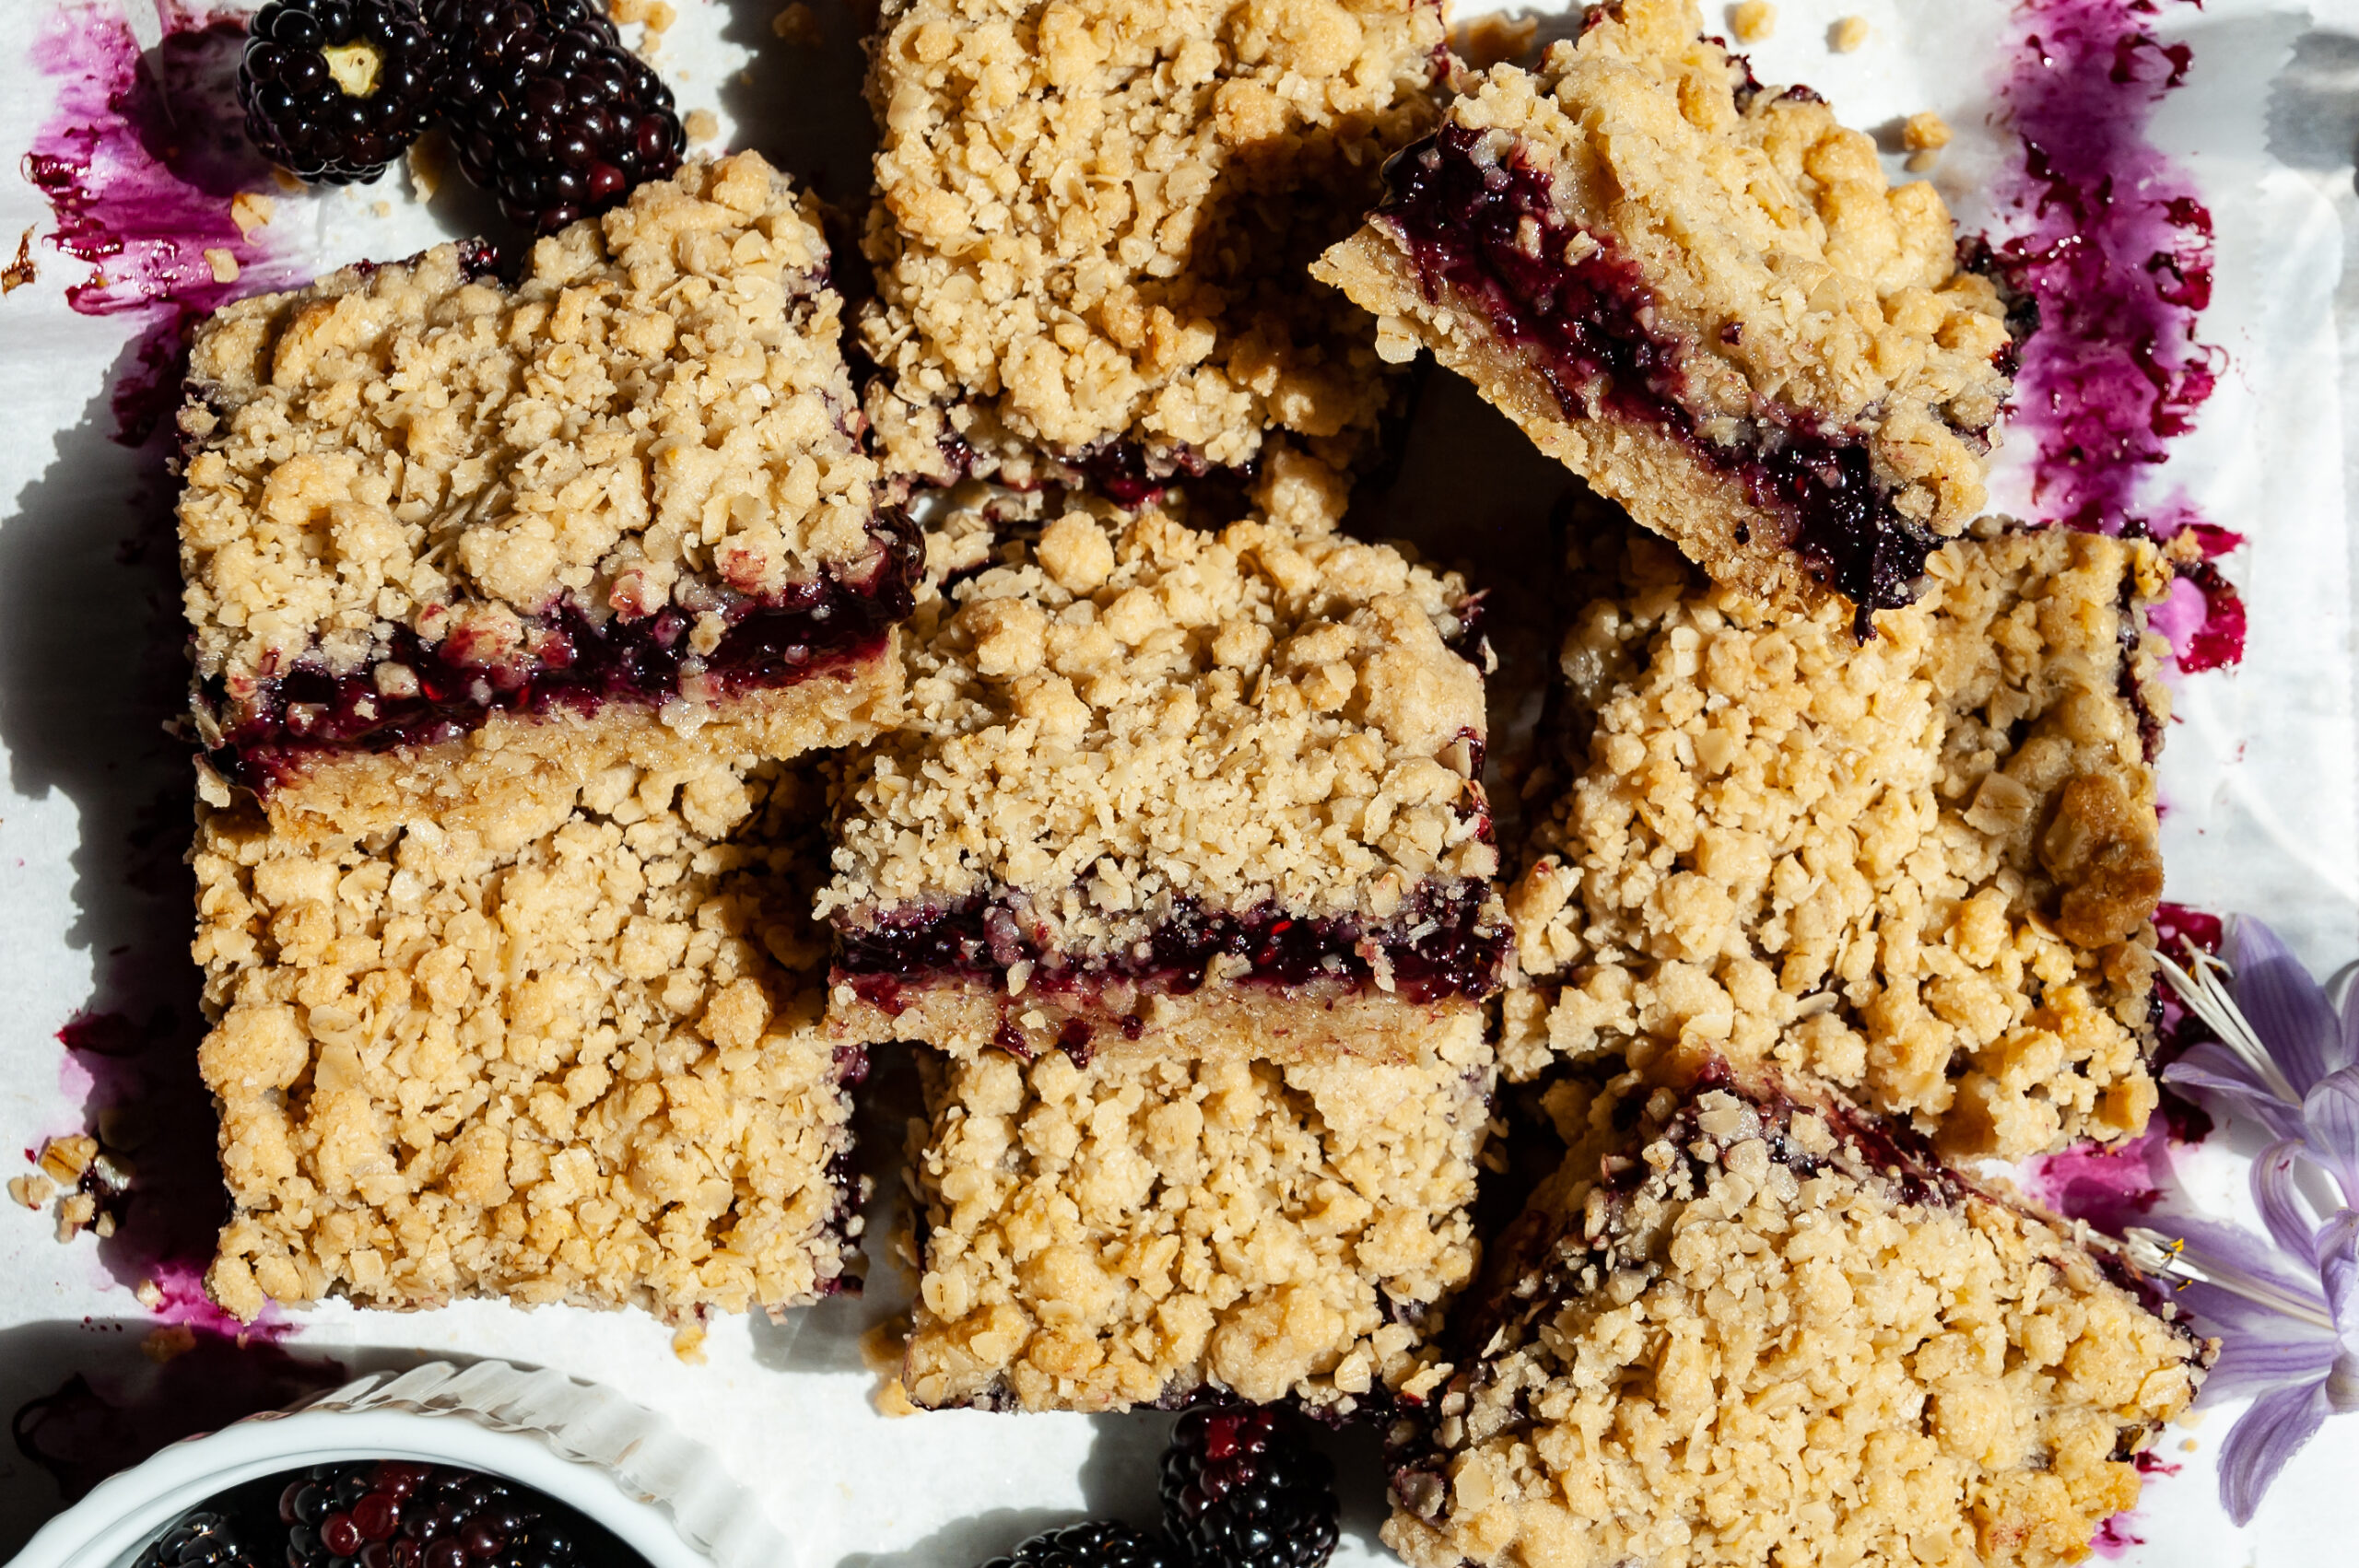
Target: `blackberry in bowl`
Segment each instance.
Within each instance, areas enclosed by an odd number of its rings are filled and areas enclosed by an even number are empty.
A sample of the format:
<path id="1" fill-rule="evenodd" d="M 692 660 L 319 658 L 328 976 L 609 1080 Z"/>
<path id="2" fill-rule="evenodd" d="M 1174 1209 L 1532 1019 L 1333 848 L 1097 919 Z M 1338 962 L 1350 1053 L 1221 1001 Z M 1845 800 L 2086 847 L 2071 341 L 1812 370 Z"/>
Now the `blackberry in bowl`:
<path id="1" fill-rule="evenodd" d="M 9 1568 L 768 1568 L 789 1558 L 784 1539 L 714 1452 L 608 1388 L 489 1360 L 463 1368 L 431 1362 L 395 1377 L 368 1376 L 287 1412 L 268 1412 L 173 1445 L 102 1483 L 35 1535 Z"/>
<path id="2" fill-rule="evenodd" d="M 462 171 L 497 197 L 504 214 L 522 228 L 546 234 L 618 204 L 638 183 L 674 173 L 686 151 L 686 135 L 669 90 L 655 72 L 626 47 L 602 7 L 586 0 L 431 0 L 428 18 L 444 50 L 443 110 Z"/>
<path id="3" fill-rule="evenodd" d="M 337 184 L 374 180 L 432 123 L 441 53 L 415 0 L 273 0 L 253 14 L 239 73 L 239 91 L 249 137 L 259 150 L 310 182 Z"/>

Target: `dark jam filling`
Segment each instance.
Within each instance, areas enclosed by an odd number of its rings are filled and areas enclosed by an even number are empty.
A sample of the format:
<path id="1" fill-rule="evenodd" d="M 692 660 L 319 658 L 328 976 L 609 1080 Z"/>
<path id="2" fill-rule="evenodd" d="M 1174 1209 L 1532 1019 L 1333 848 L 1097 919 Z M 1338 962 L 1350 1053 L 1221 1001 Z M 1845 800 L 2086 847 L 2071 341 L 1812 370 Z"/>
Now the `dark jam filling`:
<path id="1" fill-rule="evenodd" d="M 458 637 L 429 645 L 407 627 L 398 629 L 373 662 L 346 675 L 331 673 L 315 651 L 261 687 L 207 757 L 227 779 L 261 790 L 286 782 L 319 753 L 382 751 L 459 739 L 498 712 L 539 717 L 561 710 L 589 713 L 614 702 L 657 707 L 678 695 L 684 676 L 698 674 L 716 696 L 781 687 L 851 669 L 878 653 L 891 627 L 910 614 L 923 548 L 915 524 L 888 514 L 873 526 L 884 548 L 875 568 L 858 580 L 822 576 L 772 603 L 739 598 L 720 610 L 728 624 L 717 646 L 699 658 L 689 645 L 690 618 L 675 608 L 637 619 L 593 619 L 569 601 L 527 622 L 529 658 L 498 664 L 466 662 Z M 380 690 L 377 671 L 396 664 L 415 675 L 415 694 L 393 696 Z M 218 716 L 230 712 L 226 685 L 217 677 L 204 685 L 199 699 Z"/>
<path id="2" fill-rule="evenodd" d="M 1103 990 L 1122 986 L 1147 994 L 1186 994 L 1197 989 L 1214 958 L 1243 958 L 1251 967 L 1231 980 L 1288 989 L 1321 983 L 1371 986 L 1379 958 L 1389 963 L 1395 995 L 1420 1004 L 1448 998 L 1481 999 L 1498 989 L 1508 933 L 1483 918 L 1490 891 L 1484 882 L 1422 887 L 1407 910 L 1379 925 L 1349 918 L 1292 919 L 1273 904 L 1240 912 L 1208 908 L 1193 899 L 1182 900 L 1144 942 L 1109 954 L 1078 954 L 1055 949 L 1003 903 L 976 899 L 950 907 L 896 910 L 869 927 L 838 926 L 835 976 L 872 1004 L 898 1015 L 908 989 L 982 981 L 1002 985 L 1009 968 L 1021 961 L 1034 965 L 1024 995 L 1091 1003 Z"/>
<path id="3" fill-rule="evenodd" d="M 1480 156 L 1485 134 L 1454 125 L 1403 151 L 1387 169 L 1387 199 L 1378 210 L 1407 247 L 1429 300 L 1446 285 L 1476 304 L 1494 336 L 1515 347 L 1548 385 L 1569 419 L 1590 419 L 1599 409 L 1679 439 L 1707 465 L 1741 484 L 1751 505 L 1792 521 L 1786 540 L 1813 579 L 1853 601 L 1860 635 L 1871 633 L 1872 611 L 1908 604 L 1936 539 L 1926 526 L 1901 516 L 1874 481 L 1867 439 L 1857 431 L 1829 429 L 1804 414 L 1778 410 L 1753 421 L 1746 438 L 1727 445 L 1703 437 L 1690 404 L 1684 343 L 1652 327 L 1653 298 L 1638 268 L 1601 240 L 1578 263 L 1564 259 L 1579 229 L 1556 216 L 1547 172 L 1531 167 L 1518 148 L 1497 162 Z M 1524 240 L 1536 225 L 1537 246 Z"/>

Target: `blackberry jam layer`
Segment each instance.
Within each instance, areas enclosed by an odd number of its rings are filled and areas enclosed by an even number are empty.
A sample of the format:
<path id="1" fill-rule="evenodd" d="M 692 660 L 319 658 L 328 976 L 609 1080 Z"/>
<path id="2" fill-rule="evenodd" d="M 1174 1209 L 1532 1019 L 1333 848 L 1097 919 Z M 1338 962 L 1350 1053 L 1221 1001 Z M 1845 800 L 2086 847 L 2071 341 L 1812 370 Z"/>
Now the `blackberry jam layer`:
<path id="1" fill-rule="evenodd" d="M 428 644 L 407 626 L 397 628 L 375 661 L 347 674 L 333 674 L 316 650 L 234 703 L 221 676 L 205 682 L 198 695 L 201 710 L 224 720 L 207 759 L 229 781 L 264 791 L 289 778 L 319 754 L 344 751 L 382 752 L 458 739 L 499 712 L 538 718 L 561 710 L 588 714 L 615 702 L 656 708 L 683 695 L 691 684 L 707 702 L 826 677 L 879 656 L 890 628 L 910 614 L 924 551 L 919 531 L 904 515 L 885 514 L 873 530 L 882 547 L 864 577 L 823 574 L 769 603 L 717 588 L 713 601 L 726 628 L 707 653 L 693 649 L 690 618 L 672 607 L 651 616 L 593 618 L 573 601 L 527 621 L 517 656 L 488 663 L 472 661 L 464 636 Z"/>
<path id="2" fill-rule="evenodd" d="M 1681 440 L 1700 462 L 1738 481 L 1755 507 L 1792 520 L 1787 545 L 1801 555 L 1812 578 L 1852 601 L 1864 636 L 1873 611 L 1909 603 L 1936 539 L 1931 529 L 1901 515 L 1874 477 L 1870 437 L 1864 431 L 1830 426 L 1807 412 L 1768 404 L 1727 439 L 1707 437 L 1693 400 L 1686 346 L 1661 328 L 1646 275 L 1612 239 L 1566 223 L 1556 210 L 1551 177 L 1518 145 L 1494 158 L 1487 133 L 1454 124 L 1403 151 L 1387 167 L 1387 195 L 1376 215 L 1405 242 L 1432 303 L 1445 287 L 1479 306 L 1491 334 L 1518 350 L 1546 383 L 1569 419 L 1612 417 L 1641 424 Z"/>
<path id="3" fill-rule="evenodd" d="M 1223 981 L 1291 991 L 1319 985 L 1368 989 L 1389 975 L 1392 995 L 1415 1003 L 1485 999 L 1500 985 L 1509 932 L 1495 917 L 1487 884 L 1422 888 L 1405 912 L 1381 923 L 1348 919 L 1295 919 L 1272 905 L 1241 912 L 1208 908 L 1186 898 L 1148 936 L 1125 947 L 1087 954 L 1061 951 L 1005 900 L 971 900 L 949 908 L 888 911 L 872 924 L 837 923 L 835 977 L 888 1013 L 902 1010 L 902 992 L 937 986 L 987 983 L 1004 990 L 1019 965 L 1027 976 L 1017 994 L 1096 1005 L 1116 990 L 1130 996 L 1188 995 L 1199 989 L 1216 963 L 1223 963 Z"/>

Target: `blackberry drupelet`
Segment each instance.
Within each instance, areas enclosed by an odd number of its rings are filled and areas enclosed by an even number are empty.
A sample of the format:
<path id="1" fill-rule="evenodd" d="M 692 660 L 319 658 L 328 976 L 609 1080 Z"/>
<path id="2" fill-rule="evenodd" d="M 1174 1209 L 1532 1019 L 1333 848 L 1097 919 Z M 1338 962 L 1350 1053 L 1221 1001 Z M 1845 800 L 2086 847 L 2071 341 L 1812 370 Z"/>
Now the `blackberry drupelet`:
<path id="1" fill-rule="evenodd" d="M 202 1511 L 189 1514 L 142 1552 L 134 1568 L 276 1568 L 264 1562 L 259 1545 L 220 1513 Z"/>
<path id="2" fill-rule="evenodd" d="M 1013 1553 L 993 1559 L 983 1568 L 1186 1568 L 1186 1554 L 1168 1539 L 1116 1522 L 1100 1520 L 1067 1526 L 1031 1537 L 1018 1545 Z"/>
<path id="3" fill-rule="evenodd" d="M 1181 1417 L 1161 1463 L 1160 1492 L 1166 1529 L 1187 1551 L 1196 1568 L 1315 1568 L 1328 1560 L 1336 1546 L 1338 1509 L 1330 1460 L 1309 1445 L 1305 1423 L 1275 1408 L 1228 1406 L 1194 1410 Z"/>
<path id="4" fill-rule="evenodd" d="M 544 1520 L 535 1496 L 496 1477 L 416 1463 L 377 1461 L 318 1467 L 288 1484 L 280 1497 L 277 1514 L 289 1531 L 286 1557 L 288 1568 L 577 1568 L 581 1562 L 571 1536 L 555 1520 Z"/>
<path id="5" fill-rule="evenodd" d="M 613 23 L 592 0 L 432 0 L 428 18 L 445 50 L 444 102 L 448 126 L 462 169 L 472 181 L 494 193 L 510 220 L 544 234 L 618 204 L 634 185 L 673 173 L 686 150 L 686 135 L 669 92 L 656 73 L 623 45 Z"/>
<path id="6" fill-rule="evenodd" d="M 440 51 L 416 0 L 272 0 L 252 16 L 238 78 L 248 135 L 257 148 L 307 181 L 337 184 L 373 180 L 433 123 Z"/>

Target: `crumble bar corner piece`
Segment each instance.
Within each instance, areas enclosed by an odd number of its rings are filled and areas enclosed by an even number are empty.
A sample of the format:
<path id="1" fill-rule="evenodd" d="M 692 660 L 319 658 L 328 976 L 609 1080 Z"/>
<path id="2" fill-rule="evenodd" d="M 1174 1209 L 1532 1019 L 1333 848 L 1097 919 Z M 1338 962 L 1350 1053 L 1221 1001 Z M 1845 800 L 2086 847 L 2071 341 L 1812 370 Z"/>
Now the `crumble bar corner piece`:
<path id="1" fill-rule="evenodd" d="M 897 713 L 899 673 L 889 629 L 908 613 L 921 550 L 913 526 L 886 508 L 840 346 L 841 310 L 813 200 L 749 152 L 640 185 L 623 206 L 534 242 L 511 285 L 483 246 L 445 243 L 404 262 L 348 268 L 306 288 L 233 302 L 198 328 L 181 425 L 189 450 L 178 512 L 194 659 L 193 708 L 218 801 L 241 786 L 260 797 L 279 829 L 366 834 L 425 816 L 485 823 L 625 761 L 659 768 L 782 756 L 872 735 Z"/>
<path id="2" fill-rule="evenodd" d="M 743 775 L 721 766 L 667 772 L 620 766 L 501 817 L 505 838 L 423 822 L 363 838 L 278 836 L 253 803 L 200 811 L 198 957 L 212 1028 L 198 1061 L 219 1111 L 221 1167 L 233 1202 L 206 1284 L 223 1308 L 250 1322 L 269 1300 L 298 1305 L 336 1293 L 364 1306 L 413 1309 L 472 1296 L 645 1309 L 665 1318 L 795 1305 L 858 1284 L 858 1184 L 851 1175 L 851 1083 L 866 1063 L 819 1026 L 826 946 L 807 910 L 824 866 L 816 779 L 771 763 Z"/>
<path id="3" fill-rule="evenodd" d="M 911 722 L 853 755 L 837 802 L 833 879 L 820 904 L 837 936 L 829 1019 L 849 1039 L 913 1039 L 960 1054 L 1092 1050 L 1141 1041 L 1184 1052 L 1230 1053 L 1243 1041 L 1288 1060 L 1344 1053 L 1408 1060 L 1422 1033 L 1476 1010 L 1497 987 L 1508 945 L 1481 769 L 1485 709 L 1476 637 L 1480 597 L 1393 548 L 1250 517 L 1213 532 L 1155 506 L 1135 513 L 1079 502 L 1000 549 L 995 563 L 924 603 L 908 628 Z"/>
<path id="4" fill-rule="evenodd" d="M 1555 44 L 1537 73 L 1499 64 L 1452 103 L 1440 130 L 1391 161 L 1385 201 L 1311 271 L 1379 317 L 1379 353 L 1397 362 L 1428 347 L 1554 456 L 1728 584 L 1795 607 L 1836 591 L 1854 603 L 1859 625 L 1913 598 L 1927 554 L 1981 510 L 1985 457 L 2011 382 L 2014 348 L 1994 286 L 1958 265 L 1950 216 L 1929 184 L 1888 187 L 1870 139 L 1843 126 L 1807 88 L 1772 94 L 1704 29 L 1693 0 L 1621 0 L 1598 7 L 1578 41 Z"/>
<path id="5" fill-rule="evenodd" d="M 1504 1071 L 1527 1078 L 1556 1059 L 1611 1056 L 1644 1040 L 1708 1039 L 1733 1057 L 1822 1082 L 1931 1136 L 1949 1156 L 2024 1157 L 2081 1140 L 2133 1137 L 2154 1111 L 2152 916 L 2163 889 L 2154 759 L 2165 730 L 2169 701 L 2155 674 L 2165 647 L 2145 615 L 2170 587 L 2168 562 L 2151 542 L 1989 522 L 1934 554 L 1924 597 L 1882 617 L 1882 635 L 1859 645 L 1838 603 L 1792 617 L 1698 578 L 1668 546 L 1637 531 L 1595 544 L 1594 596 L 1575 616 L 1563 646 L 1561 771 L 1542 793 L 1525 862 L 1507 895 L 1525 984 L 1505 1000 Z"/>
<path id="6" fill-rule="evenodd" d="M 1389 1451 L 1392 1511 L 1382 1538 L 1414 1568 L 1676 1561 L 1700 1568 L 1749 1568 L 1770 1562 L 1954 1561 L 2041 1568 L 2079 1561 L 2106 1518 L 2135 1505 L 2141 1484 L 2133 1455 L 2189 1404 L 2217 1348 L 2148 1308 L 2126 1263 L 2094 1257 L 2051 1217 L 1986 1194 L 1839 1100 L 1814 1098 L 1696 1051 L 1673 1051 L 1565 1106 L 1579 1141 L 1486 1262 L 1485 1281 L 1455 1305 L 1445 1348 L 1461 1352 L 1445 1381 L 1395 1425 Z"/>

